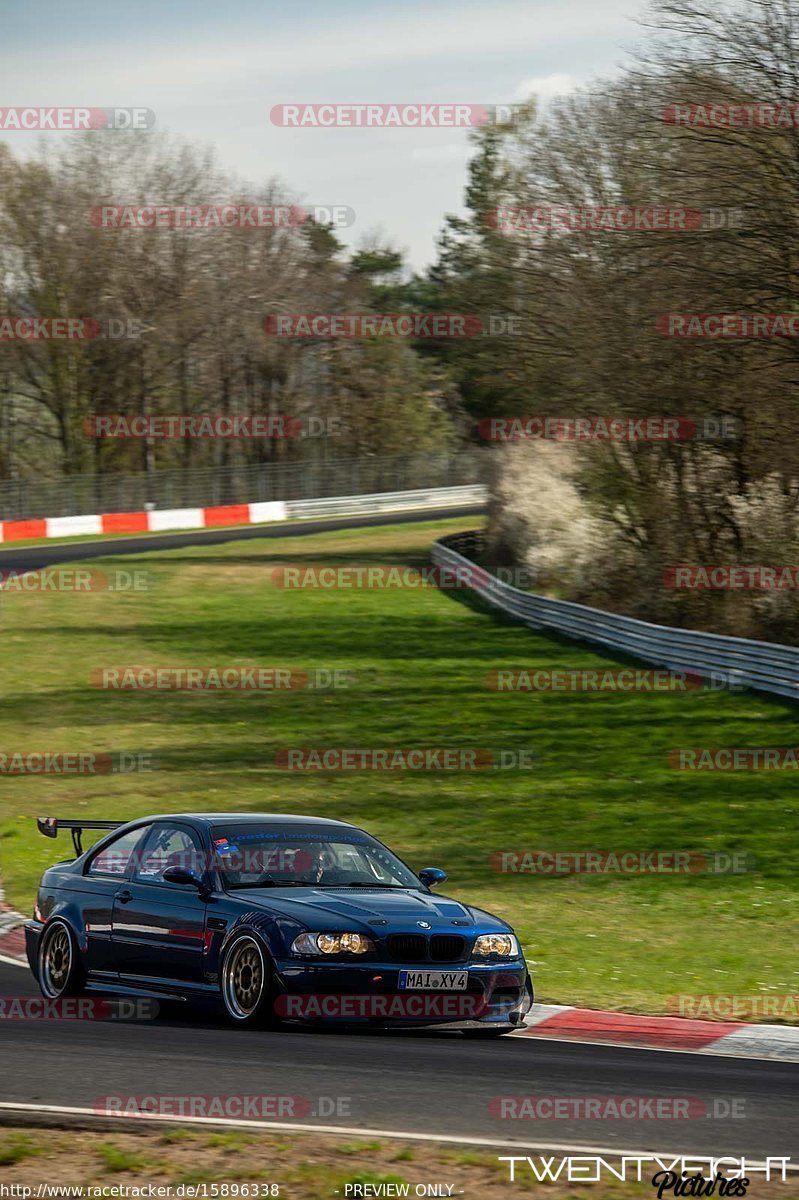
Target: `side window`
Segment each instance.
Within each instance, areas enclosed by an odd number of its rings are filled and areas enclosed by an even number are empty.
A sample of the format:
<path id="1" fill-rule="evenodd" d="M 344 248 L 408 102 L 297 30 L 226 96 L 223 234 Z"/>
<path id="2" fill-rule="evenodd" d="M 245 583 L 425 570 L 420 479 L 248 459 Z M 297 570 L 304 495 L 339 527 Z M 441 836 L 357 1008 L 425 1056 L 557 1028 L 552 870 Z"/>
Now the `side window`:
<path id="1" fill-rule="evenodd" d="M 90 876 L 109 876 L 122 877 L 126 875 L 131 862 L 131 856 L 150 827 L 139 827 L 122 835 L 107 845 L 91 860 L 86 874 Z"/>
<path id="2" fill-rule="evenodd" d="M 168 867 L 177 866 L 194 871 L 200 875 L 204 874 L 205 866 L 199 840 L 195 834 L 185 827 L 165 824 L 154 826 L 141 852 L 137 855 L 138 867 L 133 877 L 134 881 L 144 883 L 163 882 L 163 873 Z"/>

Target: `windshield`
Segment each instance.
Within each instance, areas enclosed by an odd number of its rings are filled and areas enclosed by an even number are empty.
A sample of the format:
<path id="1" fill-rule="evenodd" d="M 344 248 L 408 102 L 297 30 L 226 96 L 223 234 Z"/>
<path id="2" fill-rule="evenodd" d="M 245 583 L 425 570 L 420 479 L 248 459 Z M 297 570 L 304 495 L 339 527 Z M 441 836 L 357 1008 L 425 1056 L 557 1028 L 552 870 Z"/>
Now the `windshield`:
<path id="1" fill-rule="evenodd" d="M 418 888 L 421 882 L 395 855 L 369 836 L 354 830 L 338 832 L 318 828 L 264 825 L 233 825 L 215 827 L 212 834 L 216 860 L 226 889 L 305 886 L 322 887 Z"/>

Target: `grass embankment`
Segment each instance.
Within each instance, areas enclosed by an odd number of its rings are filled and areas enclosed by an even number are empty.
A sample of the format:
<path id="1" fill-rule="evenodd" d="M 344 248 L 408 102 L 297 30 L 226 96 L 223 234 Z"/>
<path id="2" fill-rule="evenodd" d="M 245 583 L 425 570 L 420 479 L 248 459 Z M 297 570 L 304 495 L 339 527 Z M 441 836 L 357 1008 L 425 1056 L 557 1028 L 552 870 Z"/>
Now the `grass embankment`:
<path id="1" fill-rule="evenodd" d="M 250 1184 L 249 1195 L 268 1196 L 273 1183 L 280 1189 L 274 1194 L 294 1200 L 332 1200 L 355 1194 L 354 1185 L 372 1184 L 371 1194 L 405 1195 L 416 1196 L 416 1188 L 451 1187 L 450 1196 L 496 1200 L 517 1193 L 533 1200 L 633 1200 L 657 1195 L 649 1181 L 604 1181 L 599 1183 L 535 1182 L 518 1167 L 515 1182 L 508 1183 L 509 1163 L 499 1161 L 499 1155 L 524 1154 L 522 1150 L 474 1150 L 467 1147 L 440 1147 L 423 1143 L 334 1137 L 313 1134 L 284 1137 L 228 1131 L 210 1133 L 172 1127 L 164 1132 L 130 1134 L 0 1129 L 0 1166 L 4 1185 L 36 1189 L 38 1185 L 103 1189 L 110 1198 L 118 1188 L 168 1188 L 164 1195 L 175 1197 L 213 1195 L 211 1185 L 218 1184 L 218 1196 L 240 1196 L 244 1185 Z M 765 1183 L 756 1175 L 757 1196 L 777 1200 L 795 1200 L 799 1192 L 796 1181 Z M 563 1154 L 552 1152 L 553 1170 L 558 1170 Z"/>
<path id="2" fill-rule="evenodd" d="M 790 705 L 759 696 L 702 691 L 672 694 L 501 694 L 485 688 L 486 672 L 503 668 L 590 668 L 618 664 L 591 651 L 511 625 L 433 588 L 382 590 L 286 590 L 275 585 L 271 571 L 280 564 L 427 564 L 431 540 L 447 531 L 474 527 L 474 518 L 265 541 L 251 541 L 92 561 L 93 568 L 147 571 L 148 593 L 1 594 L 0 749 L 7 751 L 148 751 L 161 765 L 153 773 L 91 777 L 1 777 L 0 857 L 10 900 L 28 912 L 42 868 L 68 852 L 69 842 L 40 839 L 30 818 L 42 813 L 123 819 L 160 811 L 225 809 L 314 813 L 361 823 L 416 866 L 442 865 L 451 875 L 445 891 L 511 919 L 534 966 L 539 1000 L 654 1013 L 665 1011 L 668 996 L 678 993 L 782 994 L 799 992 L 796 949 L 797 793 L 794 772 L 683 773 L 668 767 L 668 750 L 688 746 L 786 746 L 795 741 L 796 713 Z M 89 683 L 91 669 L 108 665 L 322 667 L 353 672 L 352 686 L 338 691 L 261 693 L 103 692 Z M 536 770 L 445 773 L 294 773 L 276 768 L 275 753 L 285 747 L 427 747 L 444 745 L 534 750 Z M 493 852 L 519 850 L 740 852 L 754 857 L 756 870 L 740 876 L 572 876 L 557 878 L 496 874 L 488 862 Z"/>

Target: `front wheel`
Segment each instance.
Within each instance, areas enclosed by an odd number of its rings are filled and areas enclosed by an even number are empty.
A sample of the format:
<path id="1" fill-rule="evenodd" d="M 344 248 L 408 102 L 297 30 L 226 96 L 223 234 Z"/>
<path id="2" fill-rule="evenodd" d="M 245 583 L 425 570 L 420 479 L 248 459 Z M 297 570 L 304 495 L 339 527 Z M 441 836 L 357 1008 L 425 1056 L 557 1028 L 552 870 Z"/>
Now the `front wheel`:
<path id="1" fill-rule="evenodd" d="M 221 995 L 227 1017 L 234 1024 L 240 1027 L 274 1028 L 280 1024 L 274 1008 L 275 995 L 273 969 L 264 948 L 253 935 L 245 933 L 235 938 L 226 952 L 221 973 Z"/>
<path id="2" fill-rule="evenodd" d="M 41 940 L 39 954 L 39 986 L 42 993 L 48 1000 L 58 1000 L 63 998 L 80 996 L 85 990 L 86 978 L 75 937 L 70 927 L 63 920 L 54 920 L 44 928 Z"/>

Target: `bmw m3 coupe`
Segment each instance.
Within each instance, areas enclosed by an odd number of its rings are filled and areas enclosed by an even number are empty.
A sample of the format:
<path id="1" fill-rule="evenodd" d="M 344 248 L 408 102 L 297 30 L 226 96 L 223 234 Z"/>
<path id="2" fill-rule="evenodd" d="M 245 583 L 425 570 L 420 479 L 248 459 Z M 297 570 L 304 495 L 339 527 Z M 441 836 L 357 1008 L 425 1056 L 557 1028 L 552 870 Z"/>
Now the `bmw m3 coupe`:
<path id="1" fill-rule="evenodd" d="M 486 912 L 432 891 L 448 877 L 440 868 L 426 868 L 417 874 L 376 838 L 352 824 L 309 816 L 205 813 L 155 816 L 126 823 L 39 818 L 39 830 L 49 838 L 69 829 L 77 856 L 44 872 L 33 917 L 25 926 L 28 961 L 44 996 L 53 1001 L 94 992 L 219 1003 L 236 1026 L 276 1027 L 285 1021 L 394 1028 L 442 1026 L 474 1036 L 494 1036 L 521 1026 L 533 1000 L 532 986 L 518 938 L 505 922 Z M 104 830 L 101 840 L 84 852 L 81 838 L 85 830 Z"/>

